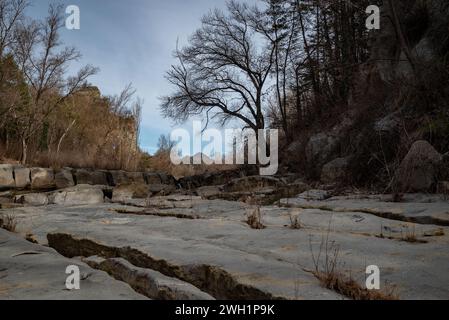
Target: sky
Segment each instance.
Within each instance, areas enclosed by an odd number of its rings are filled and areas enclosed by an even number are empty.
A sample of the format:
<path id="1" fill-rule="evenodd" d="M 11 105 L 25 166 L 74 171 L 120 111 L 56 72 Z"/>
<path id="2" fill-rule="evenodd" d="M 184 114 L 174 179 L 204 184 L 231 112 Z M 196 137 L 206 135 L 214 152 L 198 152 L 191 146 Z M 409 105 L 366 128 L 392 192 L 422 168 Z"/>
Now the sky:
<path id="1" fill-rule="evenodd" d="M 140 139 L 140 146 L 144 150 L 153 154 L 157 149 L 158 138 L 162 134 L 168 134 L 176 127 L 170 119 L 164 119 L 159 110 L 159 97 L 169 94 L 173 90 L 163 76 L 176 61 L 172 54 L 178 39 L 180 44 L 186 43 L 189 37 L 200 25 L 200 18 L 214 8 L 225 8 L 225 0 L 58 0 L 31 0 L 31 6 L 27 11 L 28 16 L 34 18 L 42 18 L 46 16 L 49 3 L 58 3 L 64 6 L 77 5 L 80 10 L 80 30 L 62 30 L 61 39 L 65 45 L 74 46 L 84 55 L 80 61 L 71 65 L 68 72 L 76 72 L 82 65 L 91 64 L 101 69 L 98 74 L 90 78 L 89 82 L 98 87 L 104 96 L 118 94 L 130 82 L 137 91 L 136 95 L 144 100 Z M 187 128 L 192 125 L 187 123 L 182 126 Z"/>

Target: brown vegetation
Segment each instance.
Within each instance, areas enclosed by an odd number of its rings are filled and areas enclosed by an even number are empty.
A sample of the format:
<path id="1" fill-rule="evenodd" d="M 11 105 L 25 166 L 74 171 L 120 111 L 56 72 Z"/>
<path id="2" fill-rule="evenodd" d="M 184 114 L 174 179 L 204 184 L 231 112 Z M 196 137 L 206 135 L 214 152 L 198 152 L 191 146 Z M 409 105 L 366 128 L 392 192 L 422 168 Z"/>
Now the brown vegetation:
<path id="1" fill-rule="evenodd" d="M 16 218 L 14 216 L 10 215 L 5 215 L 0 218 L 0 228 L 4 229 L 10 232 L 16 232 L 17 222 Z"/>
<path id="2" fill-rule="evenodd" d="M 252 228 L 250 229 L 256 229 L 261 230 L 259 229 L 264 229 L 267 227 L 262 223 L 262 219 L 260 210 L 260 206 L 255 206 L 248 209 L 247 210 L 247 219 L 246 223 Z"/>
<path id="3" fill-rule="evenodd" d="M 319 248 L 318 254 L 316 257 L 312 245 L 312 241 L 310 238 L 310 247 L 314 268 L 312 271 L 304 270 L 312 273 L 320 282 L 322 286 L 354 300 L 398 300 L 399 298 L 395 292 L 395 287 L 385 284 L 383 290 L 370 290 L 361 286 L 359 282 L 353 279 L 352 275 L 348 275 L 342 272 L 339 268 L 339 258 L 340 248 L 335 242 L 330 240 L 331 221 L 329 223 L 329 227 L 326 236 L 323 235 Z M 324 261 L 321 260 L 322 257 Z"/>
<path id="4" fill-rule="evenodd" d="M 12 0 L 0 2 L 0 157 L 27 164 L 49 167 L 60 167 L 64 166 L 135 170 L 139 163 L 138 135 L 140 118 L 140 101 L 132 102 L 134 91 L 129 85 L 119 96 L 102 97 L 98 89 L 88 84 L 87 80 L 99 70 L 89 65 L 81 68 L 75 76 L 69 76 L 66 71 L 71 63 L 80 59 L 81 55 L 74 47 L 65 47 L 60 39 L 64 18 L 63 7 L 51 5 L 46 20 L 35 21 L 23 14 L 30 3 L 24 0 Z"/>

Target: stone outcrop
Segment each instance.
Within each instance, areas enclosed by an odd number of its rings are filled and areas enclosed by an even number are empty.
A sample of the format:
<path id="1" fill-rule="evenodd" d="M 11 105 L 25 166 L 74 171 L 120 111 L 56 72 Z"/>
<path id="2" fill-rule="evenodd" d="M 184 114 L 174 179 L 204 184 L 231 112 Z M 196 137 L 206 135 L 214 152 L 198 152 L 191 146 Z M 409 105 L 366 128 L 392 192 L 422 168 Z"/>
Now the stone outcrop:
<path id="1" fill-rule="evenodd" d="M 55 174 L 55 182 L 57 189 L 62 189 L 72 187 L 76 184 L 75 183 L 71 171 L 67 169 L 62 169 Z"/>
<path id="2" fill-rule="evenodd" d="M 1 281 L 0 300 L 32 300 L 36 299 L 51 300 L 143 300 L 148 298 L 136 292 L 124 282 L 113 279 L 104 272 L 93 269 L 84 263 L 76 259 L 69 259 L 62 256 L 52 249 L 42 245 L 32 243 L 26 240 L 22 236 L 0 229 L 0 252 L 1 266 L 0 273 Z M 81 282 L 81 290 L 67 290 L 65 284 L 67 276 L 64 272 L 69 265 L 79 266 Z"/>
<path id="3" fill-rule="evenodd" d="M 10 189 L 15 187 L 15 182 L 13 172 L 13 166 L 11 165 L 0 165 L 0 190 Z"/>
<path id="4" fill-rule="evenodd" d="M 139 292 L 152 299 L 163 300 L 214 300 L 213 297 L 197 288 L 189 283 L 174 278 L 168 277 L 156 271 L 150 269 L 140 268 L 133 265 L 126 260 L 121 258 L 104 259 L 97 256 L 83 259 L 88 265 L 95 269 L 103 270 L 116 279 L 128 283 L 135 291 Z"/>
<path id="5" fill-rule="evenodd" d="M 96 170 L 76 169 L 78 170 L 74 170 L 74 174 L 73 174 L 77 184 L 99 185 L 109 185 L 108 179 L 107 172 L 100 170 Z"/>
<path id="6" fill-rule="evenodd" d="M 429 191 L 436 185 L 440 166 L 442 161 L 442 155 L 439 153 L 426 141 L 421 140 L 414 143 L 406 156 L 401 163 L 399 168 L 396 173 L 395 178 L 395 189 L 400 192 Z"/>
<path id="7" fill-rule="evenodd" d="M 65 206 L 74 205 L 92 205 L 104 203 L 104 195 L 103 190 L 99 187 L 95 187 L 87 185 L 77 185 L 77 186 L 54 192 L 51 196 L 51 203 L 59 205 L 67 205 Z"/>
<path id="8" fill-rule="evenodd" d="M 28 193 L 30 194 L 19 195 L 14 198 L 15 203 L 19 203 L 32 206 L 44 206 L 49 204 L 49 198 L 47 194 L 45 193 Z"/>
<path id="9" fill-rule="evenodd" d="M 45 168 L 28 168 L 16 165 L 0 164 L 0 190 L 19 190 L 30 189 L 36 191 L 48 191 L 56 189 L 59 190 L 81 185 L 102 186 L 127 186 L 132 185 L 137 186 L 141 186 L 137 196 L 144 198 L 148 196 L 148 193 L 156 193 L 163 192 L 167 194 L 175 191 L 177 187 L 177 181 L 173 176 L 162 173 L 138 172 L 128 172 L 117 170 L 112 171 L 104 170 L 78 169 L 65 168 L 56 170 Z M 141 191 L 145 189 L 145 195 Z M 41 204 L 41 201 L 36 202 Z"/>
<path id="10" fill-rule="evenodd" d="M 17 166 L 15 167 L 14 168 L 14 172 L 15 188 L 18 189 L 23 189 L 28 188 L 31 184 L 31 178 L 30 176 L 31 172 L 29 168 L 21 167 Z"/>
<path id="11" fill-rule="evenodd" d="M 43 190 L 56 188 L 54 172 L 52 169 L 38 168 L 32 168 L 31 171 L 31 188 L 34 190 L 39 190 L 43 189 Z"/>
<path id="12" fill-rule="evenodd" d="M 115 202 L 123 202 L 132 199 L 144 199 L 148 197 L 149 193 L 149 186 L 145 184 L 129 184 L 127 185 L 123 185 L 117 186 L 113 188 L 112 201 Z"/>

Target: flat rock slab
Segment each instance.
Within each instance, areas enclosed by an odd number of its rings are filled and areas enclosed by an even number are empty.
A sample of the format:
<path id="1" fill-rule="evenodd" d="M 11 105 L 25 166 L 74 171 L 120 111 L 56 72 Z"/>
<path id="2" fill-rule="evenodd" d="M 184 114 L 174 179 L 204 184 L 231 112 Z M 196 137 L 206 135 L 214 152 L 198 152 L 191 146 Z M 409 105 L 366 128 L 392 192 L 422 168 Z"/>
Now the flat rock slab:
<path id="1" fill-rule="evenodd" d="M 50 244 L 67 257 L 101 255 L 107 258 L 123 258 L 139 268 L 152 269 L 172 278 L 176 278 L 188 282 L 217 299 L 264 299 L 275 298 L 298 299 L 344 299 L 341 295 L 321 287 L 318 281 L 310 272 L 314 267 L 312 250 L 316 258 L 325 238 L 340 248 L 339 269 L 364 284 L 366 265 L 376 265 L 380 268 L 382 286 L 386 282 L 396 285 L 400 299 L 449 299 L 449 228 L 432 225 L 421 225 L 379 217 L 375 215 L 362 212 L 331 212 L 327 210 L 269 207 L 261 207 L 262 223 L 267 227 L 262 230 L 253 230 L 245 223 L 248 206 L 238 202 L 198 200 L 188 198 L 165 198 L 160 200 L 177 203 L 172 207 L 159 209 L 160 216 L 152 213 L 158 208 L 153 208 L 151 214 L 142 214 L 143 208 L 113 204 L 63 207 L 54 205 L 36 208 L 22 208 L 2 211 L 17 217 L 19 232 L 30 230 L 42 244 L 50 240 Z M 298 230 L 290 228 L 290 215 L 298 215 L 302 228 Z M 409 233 L 421 241 L 412 243 L 404 240 Z M 196 215 L 195 219 L 183 218 L 183 215 Z M 320 266 L 326 257 L 322 252 Z"/>
<path id="2" fill-rule="evenodd" d="M 387 201 L 388 198 L 392 199 L 392 196 L 377 196 L 361 196 L 355 197 L 351 196 L 345 197 L 334 197 L 324 200 L 310 200 L 303 197 L 299 197 L 280 200 L 281 205 L 290 207 L 303 208 L 318 209 L 336 212 L 360 212 L 373 214 L 382 217 L 424 224 L 433 224 L 445 226 L 449 226 L 449 201 L 445 200 L 441 196 L 438 200 L 433 197 L 426 197 L 418 195 L 411 197 L 405 197 L 403 202 L 397 202 Z"/>
<path id="3" fill-rule="evenodd" d="M 95 270 L 80 261 L 65 258 L 50 248 L 31 243 L 16 235 L 0 229 L 0 300 L 15 299 L 70 300 L 89 300 L 93 299 L 104 300 L 115 300 L 146 299 L 145 297 L 135 292 L 129 285 L 111 278 L 104 272 Z M 75 265 L 79 267 L 81 277 L 80 290 L 68 290 L 65 285 L 67 274 L 64 274 L 68 265 Z"/>
<path id="4" fill-rule="evenodd" d="M 96 269 L 103 270 L 118 280 L 124 281 L 132 286 L 137 291 L 152 299 L 163 300 L 213 300 L 213 297 L 203 292 L 189 283 L 170 277 L 165 276 L 159 272 L 153 270 L 137 267 L 133 265 L 126 260 L 121 258 L 116 258 L 104 259 L 97 256 L 82 259 L 84 262 Z"/>

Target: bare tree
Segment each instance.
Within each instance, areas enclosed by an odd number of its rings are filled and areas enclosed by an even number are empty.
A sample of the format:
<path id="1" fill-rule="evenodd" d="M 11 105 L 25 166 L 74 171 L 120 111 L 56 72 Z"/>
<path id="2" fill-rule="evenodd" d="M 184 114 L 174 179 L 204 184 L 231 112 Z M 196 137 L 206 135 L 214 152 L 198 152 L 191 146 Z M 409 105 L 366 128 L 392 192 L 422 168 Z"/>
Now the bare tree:
<path id="1" fill-rule="evenodd" d="M 177 89 L 173 94 L 162 98 L 162 104 L 161 108 L 164 115 L 182 122 L 192 115 L 206 114 L 207 119 L 218 119 L 223 124 L 232 119 L 240 119 L 247 127 L 257 130 L 265 127 L 264 110 L 264 97 L 267 93 L 267 82 L 274 60 L 274 49 L 267 50 L 260 33 L 251 22 L 250 8 L 246 5 L 230 1 L 227 6 L 228 15 L 217 9 L 202 18 L 202 27 L 196 31 L 190 39 L 188 46 L 176 51 L 175 55 L 180 62 L 167 73 L 167 79 Z"/>
<path id="2" fill-rule="evenodd" d="M 4 56 L 6 49 L 11 47 L 15 41 L 14 33 L 17 25 L 23 19 L 23 15 L 26 8 L 29 4 L 27 0 L 0 0 L 0 59 Z"/>
<path id="3" fill-rule="evenodd" d="M 37 133 L 53 110 L 59 106 L 69 97 L 85 86 L 87 78 L 96 73 L 98 69 L 89 65 L 80 69 L 76 75 L 64 78 L 69 63 L 80 59 L 81 55 L 74 47 L 61 47 L 60 36 L 60 30 L 63 26 L 62 6 L 49 6 L 48 16 L 43 23 L 33 22 L 23 23 L 17 32 L 17 43 L 15 47 L 15 53 L 19 66 L 31 88 L 32 104 L 20 114 L 16 114 L 22 128 L 20 134 L 22 142 L 22 163 L 27 162 L 28 144 L 29 139 Z"/>

